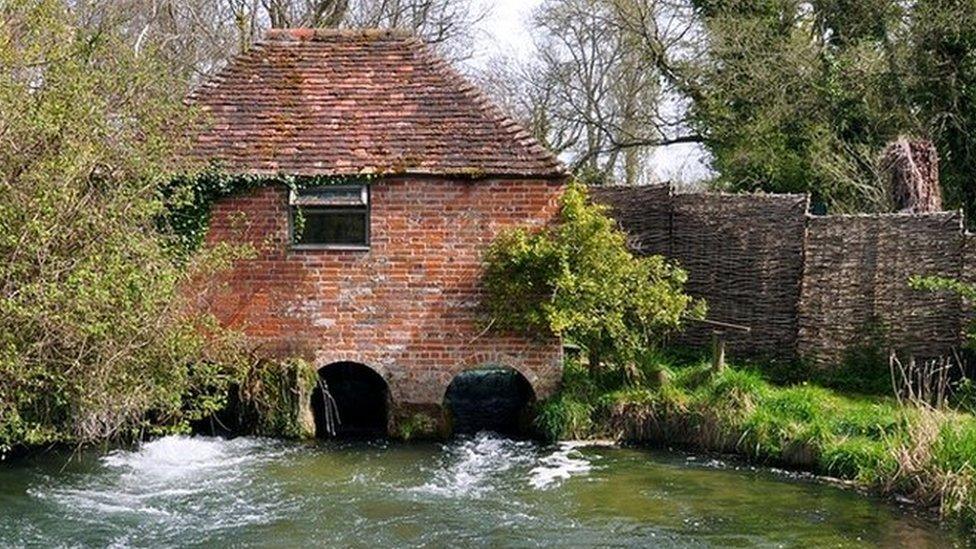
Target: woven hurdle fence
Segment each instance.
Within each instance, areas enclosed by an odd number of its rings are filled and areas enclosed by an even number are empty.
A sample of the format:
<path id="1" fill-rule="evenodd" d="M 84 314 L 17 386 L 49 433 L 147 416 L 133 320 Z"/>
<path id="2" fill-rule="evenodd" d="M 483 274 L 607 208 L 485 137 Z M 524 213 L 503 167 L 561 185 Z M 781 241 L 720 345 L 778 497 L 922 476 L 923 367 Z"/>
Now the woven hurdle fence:
<path id="1" fill-rule="evenodd" d="M 594 188 L 591 192 L 594 201 L 605 204 L 628 235 L 632 250 L 641 255 L 662 254 L 678 262 L 689 274 L 688 293 L 708 301 L 710 320 L 750 326 L 750 334 L 728 334 L 730 352 L 735 355 L 780 358 L 803 357 L 826 368 L 843 360 L 846 353 L 877 334 L 892 348 L 920 357 L 942 356 L 961 344 L 963 328 L 972 313 L 956 296 L 912 290 L 908 280 L 915 275 L 976 279 L 976 239 L 964 233 L 961 213 L 809 216 L 806 195 L 732 195 L 712 193 L 675 194 L 668 186 L 663 186 Z M 692 324 L 677 340 L 681 343 L 703 346 L 711 335 L 707 328 Z"/>

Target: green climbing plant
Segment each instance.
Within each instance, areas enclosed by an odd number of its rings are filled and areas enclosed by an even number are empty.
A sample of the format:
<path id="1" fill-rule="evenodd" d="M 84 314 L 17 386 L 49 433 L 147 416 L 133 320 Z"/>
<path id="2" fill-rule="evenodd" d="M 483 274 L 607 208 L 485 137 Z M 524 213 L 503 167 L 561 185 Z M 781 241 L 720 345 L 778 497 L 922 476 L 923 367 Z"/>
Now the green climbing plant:
<path id="1" fill-rule="evenodd" d="M 221 199 L 242 194 L 255 189 L 271 186 L 283 186 L 293 191 L 310 188 L 335 185 L 366 184 L 374 180 L 376 174 L 336 175 L 312 175 L 306 176 L 283 174 L 266 175 L 233 173 L 218 163 L 212 163 L 201 169 L 176 176 L 163 189 L 162 193 L 167 206 L 165 212 L 159 218 L 159 225 L 174 234 L 175 238 L 173 242 L 179 254 L 187 258 L 200 248 L 206 234 L 214 204 Z M 295 222 L 302 223 L 302 217 L 298 215 Z"/>

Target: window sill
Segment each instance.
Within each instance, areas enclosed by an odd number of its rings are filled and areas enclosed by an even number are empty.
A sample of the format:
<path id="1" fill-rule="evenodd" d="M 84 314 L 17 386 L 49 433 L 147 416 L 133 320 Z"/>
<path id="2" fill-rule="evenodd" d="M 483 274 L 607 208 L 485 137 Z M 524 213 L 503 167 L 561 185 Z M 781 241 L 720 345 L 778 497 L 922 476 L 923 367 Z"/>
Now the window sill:
<path id="1" fill-rule="evenodd" d="M 351 245 L 329 244 L 291 244 L 289 249 L 296 251 L 348 251 L 365 252 L 370 250 L 370 246 L 366 245 Z"/>

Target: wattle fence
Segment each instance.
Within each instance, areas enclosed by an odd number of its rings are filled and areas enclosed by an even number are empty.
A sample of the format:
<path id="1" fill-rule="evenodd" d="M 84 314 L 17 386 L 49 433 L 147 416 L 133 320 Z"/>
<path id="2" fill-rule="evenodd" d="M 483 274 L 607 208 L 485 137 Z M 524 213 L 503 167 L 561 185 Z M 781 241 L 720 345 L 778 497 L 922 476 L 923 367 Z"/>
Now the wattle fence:
<path id="1" fill-rule="evenodd" d="M 677 194 L 667 185 L 638 187 L 594 187 L 591 191 L 594 201 L 605 204 L 629 236 L 630 247 L 640 255 L 661 254 L 674 259 L 689 272 L 688 292 L 709 302 L 709 319 L 750 326 L 750 334 L 727 334 L 732 354 L 789 359 L 803 357 L 822 367 L 840 363 L 848 353 L 870 340 L 919 358 L 942 357 L 963 344 L 963 329 L 974 316 L 955 295 L 918 291 L 908 285 L 911 275 L 937 275 L 976 282 L 976 238 L 965 232 L 961 213 L 809 216 L 807 195 L 734 195 L 714 193 Z M 679 337 L 680 343 L 703 346 L 711 336 L 708 327 L 693 325 Z"/>

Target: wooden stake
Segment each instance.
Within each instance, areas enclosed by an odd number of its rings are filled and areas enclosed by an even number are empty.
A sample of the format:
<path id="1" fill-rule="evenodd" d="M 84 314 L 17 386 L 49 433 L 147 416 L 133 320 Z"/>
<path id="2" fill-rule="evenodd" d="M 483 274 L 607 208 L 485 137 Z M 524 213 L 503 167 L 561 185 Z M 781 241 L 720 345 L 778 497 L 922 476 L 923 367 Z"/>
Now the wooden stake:
<path id="1" fill-rule="evenodd" d="M 725 367 L 725 347 L 724 332 L 718 331 L 713 331 L 713 350 L 712 371 L 717 374 L 722 372 Z"/>

